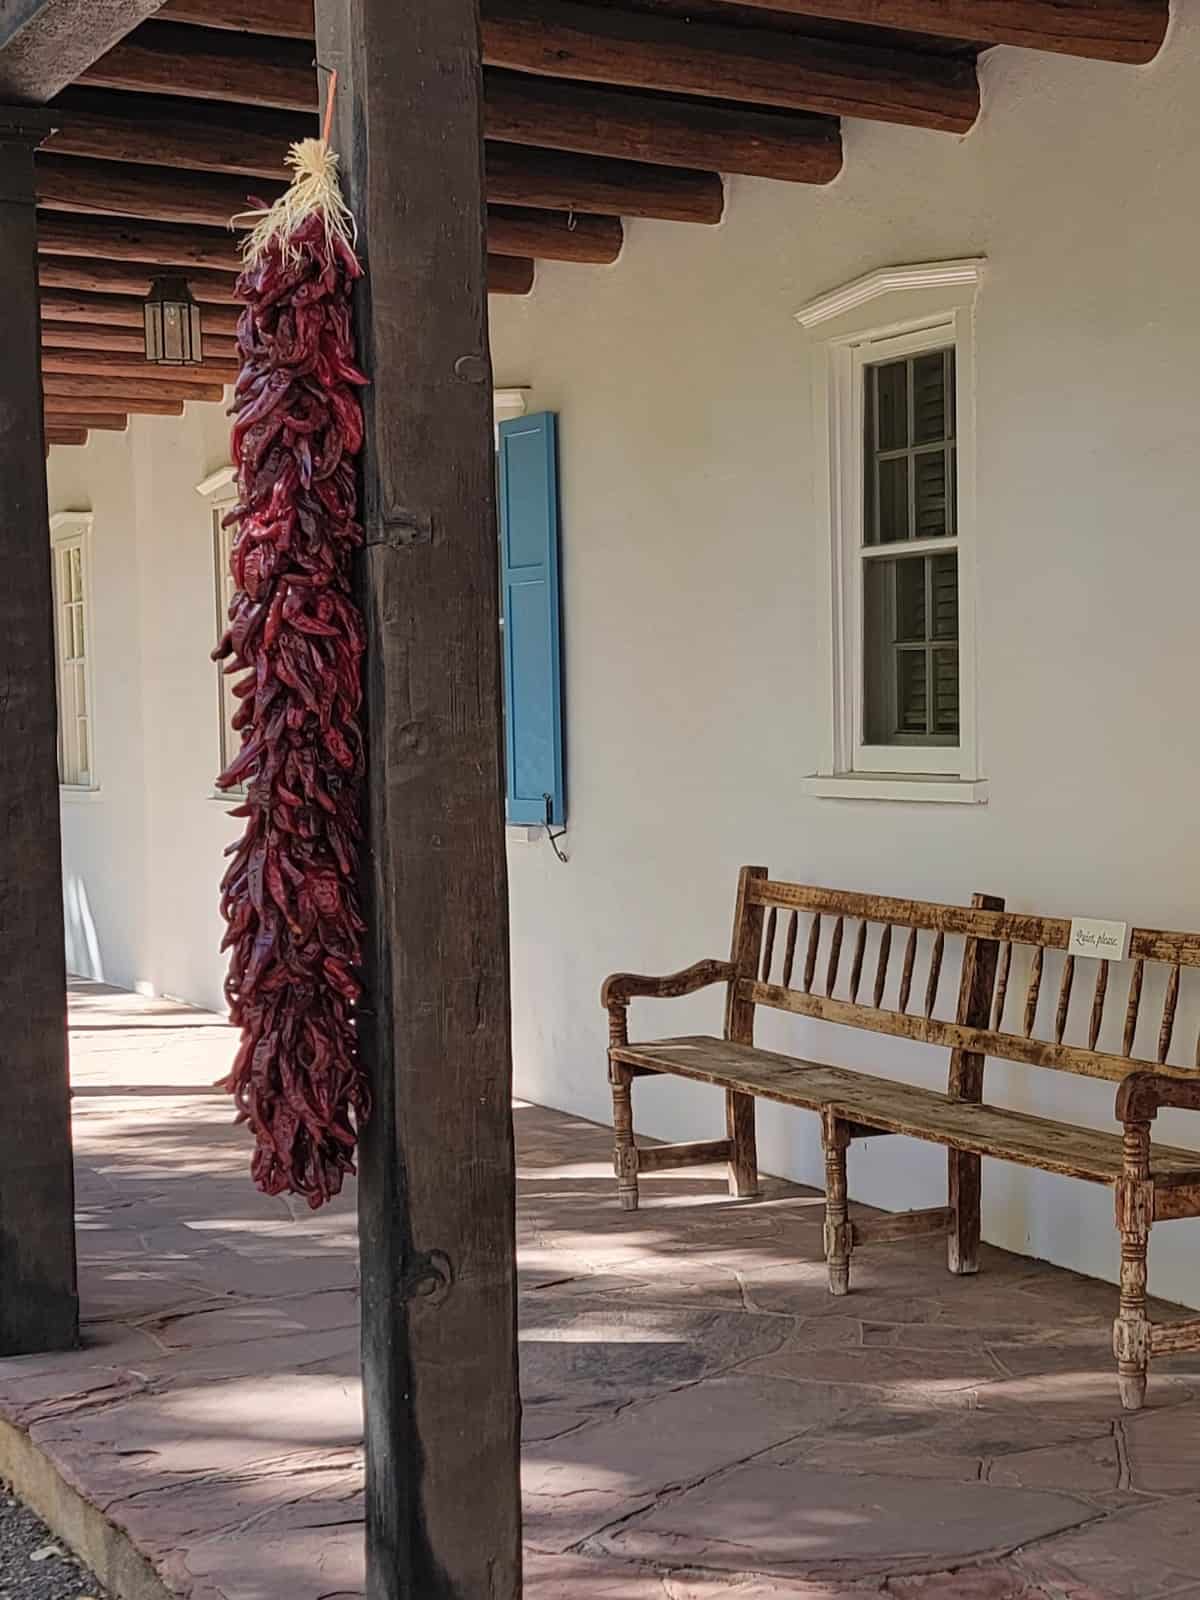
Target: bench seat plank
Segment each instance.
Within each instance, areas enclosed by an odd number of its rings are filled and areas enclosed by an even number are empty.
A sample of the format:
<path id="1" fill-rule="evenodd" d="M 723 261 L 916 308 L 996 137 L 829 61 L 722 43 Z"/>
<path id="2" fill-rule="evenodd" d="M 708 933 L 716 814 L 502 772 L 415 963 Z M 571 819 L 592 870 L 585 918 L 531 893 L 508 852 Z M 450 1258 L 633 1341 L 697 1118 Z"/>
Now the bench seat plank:
<path id="1" fill-rule="evenodd" d="M 1122 1136 L 1078 1127 L 1014 1111 L 952 1099 L 939 1092 L 707 1036 L 688 1036 L 652 1042 L 623 1044 L 613 1049 L 613 1059 L 631 1067 L 686 1077 L 814 1111 L 833 1110 L 841 1117 L 889 1132 L 925 1139 L 953 1148 L 1113 1186 L 1122 1175 Z M 1200 1153 L 1154 1144 L 1151 1156 L 1151 1174 L 1175 1184 L 1200 1180 Z"/>

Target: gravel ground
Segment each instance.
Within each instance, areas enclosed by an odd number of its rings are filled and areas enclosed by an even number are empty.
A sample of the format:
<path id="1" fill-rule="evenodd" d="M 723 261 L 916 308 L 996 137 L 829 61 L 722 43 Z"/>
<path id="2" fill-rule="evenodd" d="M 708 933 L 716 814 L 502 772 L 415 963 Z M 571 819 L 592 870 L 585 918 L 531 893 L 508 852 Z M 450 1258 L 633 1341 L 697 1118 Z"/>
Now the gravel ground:
<path id="1" fill-rule="evenodd" d="M 39 1519 L 0 1484 L 0 1600 L 105 1600 L 104 1593 L 93 1576 L 49 1531 Z"/>

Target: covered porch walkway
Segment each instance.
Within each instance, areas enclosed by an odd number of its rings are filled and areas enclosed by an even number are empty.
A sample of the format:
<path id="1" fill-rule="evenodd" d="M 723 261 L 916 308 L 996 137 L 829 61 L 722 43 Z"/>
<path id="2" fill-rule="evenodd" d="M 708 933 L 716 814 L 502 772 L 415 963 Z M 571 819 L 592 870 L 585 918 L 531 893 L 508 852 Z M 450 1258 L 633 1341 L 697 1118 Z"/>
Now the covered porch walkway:
<path id="1" fill-rule="evenodd" d="M 616 1208 L 606 1130 L 542 1108 L 518 1106 L 527 1591 L 536 1600 L 844 1600 L 878 1594 L 941 1600 L 1175 1600 L 1200 1596 L 1200 1356 L 1158 1364 L 1146 1412 L 1122 1418 L 1108 1348 L 1114 1289 L 991 1250 L 977 1281 L 948 1277 L 931 1242 L 863 1251 L 856 1295 L 837 1303 L 825 1295 L 818 1198 L 794 1186 L 774 1183 L 761 1203 L 730 1204 L 718 1175 L 649 1177 L 640 1214 Z M 210 1014 L 77 981 L 71 1011 L 84 1349 L 0 1363 L 0 1465 L 120 1595 L 221 1600 L 325 1600 L 362 1594 L 361 1431 L 353 1197 L 317 1214 L 257 1195 L 244 1177 L 247 1148 L 213 1082 L 232 1054 L 228 1027 Z"/>

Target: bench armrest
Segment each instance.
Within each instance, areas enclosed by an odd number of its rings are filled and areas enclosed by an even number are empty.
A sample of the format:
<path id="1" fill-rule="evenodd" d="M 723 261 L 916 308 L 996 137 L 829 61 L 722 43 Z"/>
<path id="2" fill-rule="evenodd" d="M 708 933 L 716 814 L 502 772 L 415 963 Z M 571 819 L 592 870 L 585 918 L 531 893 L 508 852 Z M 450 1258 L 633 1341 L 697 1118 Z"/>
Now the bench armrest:
<path id="1" fill-rule="evenodd" d="M 1125 1078 L 1119 1088 L 1116 1104 L 1116 1117 L 1124 1123 L 1153 1122 L 1160 1108 L 1200 1110 L 1200 1079 L 1190 1080 L 1149 1072 L 1135 1072 Z"/>
<path id="2" fill-rule="evenodd" d="M 627 1005 L 632 998 L 675 998 L 684 996 L 714 984 L 729 982 L 737 975 L 733 963 L 709 959 L 699 962 L 677 973 L 659 977 L 623 973 L 610 976 L 602 986 L 601 1003 L 607 1009 Z"/>

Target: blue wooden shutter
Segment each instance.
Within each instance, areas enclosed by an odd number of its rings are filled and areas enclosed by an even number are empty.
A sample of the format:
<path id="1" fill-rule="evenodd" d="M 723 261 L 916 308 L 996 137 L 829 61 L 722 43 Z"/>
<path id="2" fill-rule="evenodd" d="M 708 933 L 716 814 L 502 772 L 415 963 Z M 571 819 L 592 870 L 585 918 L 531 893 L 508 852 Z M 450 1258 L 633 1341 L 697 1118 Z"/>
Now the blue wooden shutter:
<path id="1" fill-rule="evenodd" d="M 545 413 L 500 423 L 499 492 L 503 596 L 506 765 L 506 815 L 510 824 L 566 824 L 563 739 L 563 705 L 560 630 L 559 538 L 556 415 Z"/>

